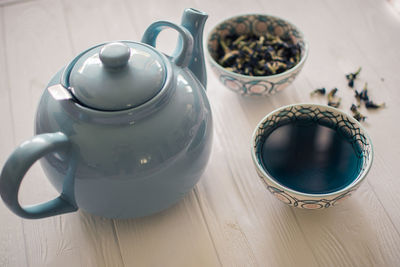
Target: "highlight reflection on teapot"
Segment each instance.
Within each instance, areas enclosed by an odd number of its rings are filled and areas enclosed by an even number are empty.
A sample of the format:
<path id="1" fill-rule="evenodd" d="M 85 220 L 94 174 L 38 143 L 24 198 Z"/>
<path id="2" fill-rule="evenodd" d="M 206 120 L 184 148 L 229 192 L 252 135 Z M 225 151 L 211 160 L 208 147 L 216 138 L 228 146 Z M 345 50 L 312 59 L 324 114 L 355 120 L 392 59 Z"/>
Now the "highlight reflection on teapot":
<path id="1" fill-rule="evenodd" d="M 81 53 L 54 76 L 44 91 L 37 110 L 35 124 L 35 136 L 17 147 L 5 164 L 0 177 L 0 194 L 7 206 L 16 214 L 25 218 L 41 218 L 74 211 L 79 208 L 93 214 L 111 218 L 129 218 L 143 216 L 163 210 L 180 200 L 197 183 L 207 164 L 211 150 L 212 136 L 212 116 L 205 90 L 206 84 L 206 74 L 202 42 L 203 28 L 208 15 L 194 9 L 185 9 L 181 25 L 163 21 L 153 23 L 144 33 L 142 43 L 125 41 L 97 45 Z M 23 177 L 34 162 L 39 159 L 45 174 L 60 194 L 58 198 L 33 206 L 21 206 L 18 201 L 18 191 Z M 154 49 L 157 36 L 164 28 L 171 28 L 177 31 L 180 37 L 176 51 L 171 58 Z"/>

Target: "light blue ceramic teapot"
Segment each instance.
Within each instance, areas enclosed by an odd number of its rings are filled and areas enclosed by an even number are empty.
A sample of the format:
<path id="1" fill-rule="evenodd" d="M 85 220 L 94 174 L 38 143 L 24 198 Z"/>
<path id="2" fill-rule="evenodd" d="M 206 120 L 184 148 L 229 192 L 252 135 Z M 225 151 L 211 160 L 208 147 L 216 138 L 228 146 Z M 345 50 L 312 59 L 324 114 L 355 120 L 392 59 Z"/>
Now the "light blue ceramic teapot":
<path id="1" fill-rule="evenodd" d="M 35 129 L 36 136 L 20 145 L 7 160 L 0 176 L 0 194 L 5 203 L 14 213 L 25 218 L 40 218 L 75 211 L 79 208 L 92 214 L 113 218 L 129 218 L 143 216 L 160 211 L 175 203 L 194 187 L 204 170 L 210 154 L 212 138 L 212 116 L 205 90 L 206 76 L 202 43 L 203 29 L 207 14 L 193 9 L 185 9 L 181 26 L 163 21 L 153 23 L 145 32 L 141 43 L 126 41 L 97 45 L 83 52 L 53 77 L 41 98 L 36 116 Z M 33 206 L 21 206 L 18 201 L 18 191 L 23 177 L 34 162 L 39 159 L 45 174 L 61 195 L 51 201 Z M 171 58 L 154 49 L 157 36 L 165 28 L 174 28 L 180 35 L 177 50 Z"/>

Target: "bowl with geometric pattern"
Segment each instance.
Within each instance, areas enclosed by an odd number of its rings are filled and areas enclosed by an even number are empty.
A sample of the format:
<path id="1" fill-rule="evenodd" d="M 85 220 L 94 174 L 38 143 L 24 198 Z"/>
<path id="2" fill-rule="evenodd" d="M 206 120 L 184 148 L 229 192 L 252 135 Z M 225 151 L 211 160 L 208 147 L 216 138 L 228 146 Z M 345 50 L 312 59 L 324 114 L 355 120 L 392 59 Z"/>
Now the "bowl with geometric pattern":
<path id="1" fill-rule="evenodd" d="M 363 126 L 349 114 L 330 106 L 304 103 L 285 106 L 271 112 L 260 121 L 253 134 L 252 141 L 251 155 L 258 175 L 266 186 L 267 190 L 279 200 L 291 206 L 304 209 L 322 209 L 334 206 L 351 196 L 365 179 L 372 165 L 373 159 L 373 148 L 371 140 Z M 278 131 L 284 129 L 289 131 Z"/>
<path id="2" fill-rule="evenodd" d="M 242 95 L 268 96 L 273 94 L 282 90 L 292 83 L 301 70 L 307 58 L 309 48 L 302 32 L 290 22 L 274 16 L 259 14 L 248 14 L 246 15 L 241 15 L 229 18 L 219 23 L 212 29 L 208 35 L 207 44 L 207 56 L 209 64 L 221 83 L 229 89 Z M 255 76 L 238 73 L 226 68 L 218 63 L 220 54 L 219 51 L 221 41 L 230 36 L 242 36 L 249 35 L 258 37 L 265 36 L 271 36 L 279 38 L 283 40 L 288 40 L 300 48 L 300 56 L 297 62 L 290 68 L 280 73 L 261 76 Z"/>

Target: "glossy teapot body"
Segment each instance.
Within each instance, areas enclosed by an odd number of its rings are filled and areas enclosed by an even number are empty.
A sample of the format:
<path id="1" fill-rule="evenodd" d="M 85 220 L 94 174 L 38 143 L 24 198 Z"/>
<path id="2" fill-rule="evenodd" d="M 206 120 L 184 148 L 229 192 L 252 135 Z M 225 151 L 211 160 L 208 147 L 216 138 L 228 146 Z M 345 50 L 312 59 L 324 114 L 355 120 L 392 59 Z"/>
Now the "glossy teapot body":
<path id="1" fill-rule="evenodd" d="M 74 179 L 74 200 L 79 208 L 93 214 L 115 218 L 123 218 L 143 216 L 165 209 L 183 197 L 198 181 L 206 165 L 210 153 L 212 137 L 212 120 L 210 107 L 204 90 L 190 71 L 173 66 L 174 77 L 172 81 L 176 86 L 169 88 L 156 99 L 152 99 L 147 105 L 156 105 L 148 111 L 144 106 L 123 111 L 115 117 L 106 112 L 91 110 L 76 103 L 72 114 L 51 95 L 52 91 L 46 90 L 43 95 L 36 116 L 35 134 L 50 133 L 60 131 L 66 135 L 71 143 L 71 151 L 47 154 L 41 161 L 41 165 L 47 176 L 56 189 L 62 194 L 69 170 Z M 56 85 L 60 77 L 60 72 L 53 79 L 48 88 Z"/>
<path id="2" fill-rule="evenodd" d="M 7 206 L 16 214 L 25 218 L 41 218 L 74 211 L 81 209 L 92 214 L 112 218 L 129 218 L 145 216 L 162 210 L 174 204 L 195 186 L 206 166 L 210 155 L 212 139 L 212 114 L 205 90 L 206 76 L 202 43 L 202 37 L 206 14 L 193 9 L 186 9 L 180 26 L 169 22 L 161 21 L 153 23 L 144 33 L 142 42 L 122 41 L 97 45 L 81 53 L 53 77 L 43 93 L 37 110 L 35 124 L 35 136 L 21 144 L 11 155 L 2 169 L 0 180 L 0 195 Z M 34 206 L 21 206 L 18 200 L 18 190 L 27 170 L 39 159 L 46 176 L 61 195 L 54 199 Z M 157 36 L 165 27 L 178 31 L 180 37 L 177 48 L 172 56 L 167 56 L 154 49 Z"/>

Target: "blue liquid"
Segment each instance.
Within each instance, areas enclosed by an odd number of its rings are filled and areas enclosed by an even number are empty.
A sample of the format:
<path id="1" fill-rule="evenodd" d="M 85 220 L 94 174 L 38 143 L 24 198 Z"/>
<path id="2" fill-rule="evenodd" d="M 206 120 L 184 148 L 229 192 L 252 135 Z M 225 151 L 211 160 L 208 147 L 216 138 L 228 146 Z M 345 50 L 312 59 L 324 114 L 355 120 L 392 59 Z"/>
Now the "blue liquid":
<path id="1" fill-rule="evenodd" d="M 291 189 L 305 193 L 318 194 L 328 193 L 339 190 L 347 186 L 357 178 L 361 164 L 362 159 L 358 158 L 356 153 L 351 143 L 343 137 L 335 130 L 316 123 L 310 123 L 306 124 L 296 121 L 279 127 L 271 132 L 266 138 L 261 150 L 264 169 L 279 183 Z"/>

